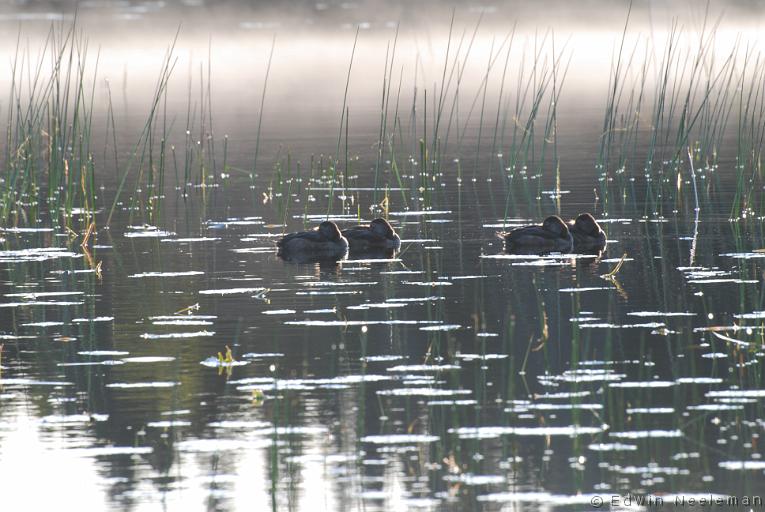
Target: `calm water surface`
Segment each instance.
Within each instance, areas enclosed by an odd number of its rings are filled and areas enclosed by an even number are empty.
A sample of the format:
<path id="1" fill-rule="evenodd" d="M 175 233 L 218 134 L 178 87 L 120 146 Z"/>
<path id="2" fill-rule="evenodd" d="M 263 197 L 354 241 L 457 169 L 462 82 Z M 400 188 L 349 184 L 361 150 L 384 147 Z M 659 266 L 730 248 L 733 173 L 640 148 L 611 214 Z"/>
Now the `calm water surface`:
<path id="1" fill-rule="evenodd" d="M 763 248 L 762 219 L 728 220 L 735 185 L 730 160 L 700 175 L 701 203 L 698 214 L 686 179 L 678 198 L 654 200 L 642 181 L 604 210 L 594 166 L 603 100 L 576 105 L 572 97 L 560 121 L 560 187 L 548 168 L 539 198 L 508 195 L 489 158 L 474 159 L 477 146 L 491 144 L 471 129 L 461 146 L 462 180 L 453 161 L 422 184 L 404 169 L 401 183 L 386 164 L 380 178 L 389 195 L 388 217 L 404 240 L 394 256 L 297 265 L 277 258 L 273 245 L 278 236 L 323 221 L 332 194 L 332 218 L 343 227 L 379 215 L 383 191 L 373 192 L 378 106 L 370 100 L 351 103 L 350 155 L 356 155 L 348 188 L 329 187 L 328 177 L 310 168 L 310 155 L 335 151 L 340 105 L 315 104 L 296 117 L 282 100 L 273 109 L 285 115 L 264 125 L 264 165 L 254 182 L 235 169 L 209 187 L 185 186 L 167 171 L 162 216 L 149 220 L 123 203 L 109 229 L 101 223 L 87 252 L 51 216 L 2 228 L 5 241 L 0 252 L 0 472 L 5 504 L 35 510 L 421 510 L 590 509 L 593 497 L 623 494 L 699 497 L 762 495 L 765 473 L 760 436 L 763 430 Z M 569 218 L 590 210 L 602 221 L 610 243 L 602 254 L 522 257 L 506 255 L 495 231 L 536 221 L 553 212 Z M 236 98 L 221 99 L 216 123 L 231 133 L 230 165 L 250 168 L 255 118 L 236 113 Z M 138 128 L 128 107 L 118 107 L 127 134 Z M 295 155 L 288 171 L 273 167 L 289 151 Z M 171 110 L 170 118 L 183 125 L 186 107 Z M 116 189 L 112 176 L 103 178 L 105 197 Z M 623 264 L 613 279 L 603 279 L 624 256 Z M 229 347 L 235 362 L 219 363 Z M 184 130 L 173 127 L 180 148 Z M 101 215 L 111 206 L 102 198 Z"/>

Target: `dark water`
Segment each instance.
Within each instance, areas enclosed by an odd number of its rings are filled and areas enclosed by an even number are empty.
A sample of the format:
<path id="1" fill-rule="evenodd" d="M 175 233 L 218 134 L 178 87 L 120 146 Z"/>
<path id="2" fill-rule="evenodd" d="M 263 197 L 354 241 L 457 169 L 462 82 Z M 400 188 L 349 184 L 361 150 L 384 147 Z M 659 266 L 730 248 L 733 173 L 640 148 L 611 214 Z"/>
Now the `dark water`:
<path id="1" fill-rule="evenodd" d="M 697 212 L 689 178 L 667 172 L 672 196 L 660 196 L 640 178 L 604 198 L 595 167 L 604 99 L 591 99 L 581 81 L 574 82 L 568 104 L 561 106 L 559 141 L 560 185 L 548 156 L 539 178 L 518 173 L 509 189 L 488 152 L 495 124 L 487 120 L 481 138 L 475 117 L 459 149 L 427 177 L 402 154 L 401 181 L 384 161 L 377 192 L 373 190 L 379 110 L 377 91 L 360 84 L 352 102 L 348 142 L 352 163 L 347 190 L 310 162 L 335 151 L 343 93 L 315 88 L 288 99 L 280 76 L 265 120 L 258 175 L 250 181 L 260 88 L 235 82 L 235 72 L 223 71 L 214 100 L 217 167 L 204 188 L 166 171 L 161 216 L 150 217 L 140 206 L 130 213 L 128 198 L 141 196 L 131 187 L 108 230 L 104 224 L 116 183 L 110 162 L 101 178 L 97 237 L 87 251 L 48 212 L 3 228 L 0 393 L 0 476 L 6 506 L 38 510 L 488 510 L 559 507 L 589 509 L 620 495 L 698 498 L 762 496 L 765 470 L 759 438 L 763 430 L 763 359 L 762 221 L 758 216 L 729 220 L 736 185 L 731 156 L 721 160 L 719 171 L 699 173 L 700 204 Z M 331 198 L 331 217 L 342 227 L 386 213 L 404 242 L 393 257 L 304 264 L 284 262 L 275 255 L 274 242 L 283 232 L 312 226 L 325 218 Z M 604 254 L 521 257 L 506 255 L 494 232 L 557 213 L 569 219 L 582 211 L 593 211 L 610 240 Z M 129 88 L 126 103 L 117 106 L 120 159 L 128 159 L 127 142 L 140 127 L 145 102 Z M 173 143 L 183 149 L 187 97 L 181 93 L 169 101 Z M 350 49 L 346 40 L 326 68 L 342 70 Z M 222 169 L 222 133 L 229 134 L 229 169 Z M 602 278 L 625 256 L 613 279 Z M 219 362 L 229 347 L 235 363 Z M 106 126 L 106 113 L 99 109 L 96 124 Z M 379 206 L 388 187 L 388 211 Z"/>

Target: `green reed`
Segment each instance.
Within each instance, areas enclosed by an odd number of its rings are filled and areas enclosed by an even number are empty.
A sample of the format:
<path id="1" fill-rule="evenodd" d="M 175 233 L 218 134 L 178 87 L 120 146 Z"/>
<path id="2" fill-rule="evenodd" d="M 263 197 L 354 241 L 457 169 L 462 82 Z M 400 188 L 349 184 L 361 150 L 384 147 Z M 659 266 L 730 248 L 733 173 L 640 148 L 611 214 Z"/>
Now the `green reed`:
<path id="1" fill-rule="evenodd" d="M 393 116 L 393 126 L 387 141 L 386 142 L 391 168 L 401 192 L 401 197 L 405 208 L 408 207 L 408 202 L 397 160 L 396 141 L 396 134 L 398 128 L 399 139 L 403 138 L 401 134 L 401 123 L 399 115 L 399 108 L 401 93 L 401 89 L 403 77 L 403 69 L 402 67 L 399 77 Z"/>
<path id="2" fill-rule="evenodd" d="M 338 136 L 336 152 L 331 167 L 331 177 L 329 185 L 329 196 L 327 210 L 326 214 L 327 218 L 331 214 L 334 196 L 334 188 L 336 184 L 337 174 L 337 165 L 339 161 L 340 149 L 343 131 L 346 120 L 346 113 L 352 68 L 358 41 L 358 37 L 360 28 L 357 27 L 352 48 L 344 92 Z"/>
<path id="3" fill-rule="evenodd" d="M 373 204 L 377 204 L 379 176 L 388 128 L 388 115 L 390 104 L 390 98 L 394 63 L 398 39 L 399 29 L 397 25 L 390 54 L 390 61 L 388 58 L 388 49 L 386 49 L 385 64 L 383 78 L 381 100 L 379 133 L 377 144 L 376 159 L 374 171 L 374 187 Z M 347 158 L 347 148 L 348 140 L 347 131 L 348 121 L 346 121 L 346 160 Z M 344 182 L 344 187 L 347 187 L 347 178 Z M 347 176 L 347 162 L 346 164 L 346 178 Z"/>
<path id="4" fill-rule="evenodd" d="M 166 51 L 156 84 L 154 93 L 146 122 L 132 151 L 128 162 L 119 183 L 105 224 L 109 225 L 117 206 L 123 189 L 134 165 L 138 162 L 139 176 L 143 174 L 143 165 L 148 153 L 151 153 L 148 140 L 152 139 L 153 127 L 159 114 L 159 106 L 163 97 L 177 60 L 173 55 L 179 32 L 178 30 L 171 44 Z M 139 191 L 140 181 L 136 181 L 136 191 Z"/>
<path id="5" fill-rule="evenodd" d="M 260 107 L 258 117 L 258 123 L 256 135 L 255 147 L 252 170 L 250 176 L 251 184 L 253 191 L 253 200 L 254 198 L 255 179 L 257 175 L 257 166 L 260 147 L 263 117 L 263 113 L 265 108 L 265 101 L 267 88 L 276 41 L 276 37 L 274 34 L 272 41 L 267 62 L 260 102 Z"/>

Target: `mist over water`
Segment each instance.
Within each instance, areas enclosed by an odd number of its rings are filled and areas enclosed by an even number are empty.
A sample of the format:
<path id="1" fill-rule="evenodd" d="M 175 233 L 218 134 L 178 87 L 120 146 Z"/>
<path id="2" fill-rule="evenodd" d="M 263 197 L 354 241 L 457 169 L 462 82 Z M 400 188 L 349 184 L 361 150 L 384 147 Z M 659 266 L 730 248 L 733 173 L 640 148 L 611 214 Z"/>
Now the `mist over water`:
<path id="1" fill-rule="evenodd" d="M 93 90 L 95 127 L 105 131 L 110 93 L 120 152 L 127 153 L 146 121 L 165 53 L 172 46 L 173 69 L 162 105 L 169 143 L 181 147 L 187 127 L 202 128 L 200 114 L 209 106 L 207 134 L 192 133 L 192 139 L 228 137 L 236 167 L 250 168 L 259 117 L 262 113 L 263 158 L 269 167 L 281 150 L 304 162 L 312 155 L 333 155 L 337 148 L 346 85 L 350 122 L 349 149 L 361 159 L 361 168 L 369 166 L 367 149 L 378 139 L 381 89 L 387 68 L 386 56 L 393 56 L 392 84 L 402 124 L 411 130 L 433 125 L 444 84 L 448 98 L 441 99 L 450 118 L 449 136 L 465 139 L 449 158 L 471 159 L 483 114 L 484 136 L 494 137 L 497 116 L 505 127 L 523 122 L 512 117 L 517 102 L 529 102 L 535 71 L 538 79 L 559 60 L 559 98 L 555 141 L 568 153 L 584 158 L 598 149 L 615 56 L 621 46 L 629 66 L 625 82 L 633 84 L 646 77 L 644 108 L 649 107 L 660 72 L 661 55 L 672 34 L 678 34 L 678 79 L 689 67 L 703 30 L 715 30 L 711 62 L 723 62 L 737 44 L 742 61 L 746 51 L 758 52 L 760 28 L 757 5 L 749 2 L 710 3 L 709 7 L 674 3 L 618 3 L 603 2 L 520 4 L 508 2 L 469 5 L 441 3 L 421 4 L 374 2 L 263 4 L 256 7 L 238 3 L 90 2 L 51 11 L 43 3 L 3 9 L 1 59 L 9 63 L 19 54 L 28 76 L 40 61 L 44 70 L 50 68 L 50 58 L 41 58 L 50 24 L 65 26 L 77 17 L 77 32 L 87 50 L 83 84 Z M 272 43 L 274 48 L 264 106 L 260 98 Z M 6 72 L 0 79 L 3 90 L 10 90 L 12 75 Z M 356 50 L 352 52 L 356 29 L 359 33 Z M 430 120 L 423 119 L 430 101 Z"/>
<path id="2" fill-rule="evenodd" d="M 624 495 L 740 498 L 762 494 L 763 370 L 762 218 L 765 59 L 760 56 L 763 7 L 759 2 L 487 2 L 185 2 L 4 3 L 0 14 L 0 116 L 8 125 L 0 144 L 2 169 L 0 277 L 0 480 L 8 510 L 438 510 L 581 509 Z M 386 216 L 403 240 L 397 253 L 351 254 L 345 260 L 296 263 L 277 258 L 274 242 L 287 232 L 308 229 L 329 217 L 342 228 Z M 566 220 L 591 211 L 608 236 L 603 252 L 511 255 L 495 234 L 558 214 Z"/>

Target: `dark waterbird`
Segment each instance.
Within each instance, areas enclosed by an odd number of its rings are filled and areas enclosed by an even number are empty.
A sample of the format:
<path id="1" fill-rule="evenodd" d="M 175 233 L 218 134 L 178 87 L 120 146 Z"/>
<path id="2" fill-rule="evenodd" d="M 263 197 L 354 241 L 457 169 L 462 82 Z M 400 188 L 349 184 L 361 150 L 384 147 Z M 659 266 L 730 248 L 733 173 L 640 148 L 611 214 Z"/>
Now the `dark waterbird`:
<path id="1" fill-rule="evenodd" d="M 511 252 L 536 253 L 555 252 L 567 253 L 573 249 L 573 238 L 565 222 L 559 216 L 548 216 L 541 225 L 536 225 L 520 227 L 507 232 L 498 233 L 499 237 L 503 239 L 507 250 Z"/>
<path id="2" fill-rule="evenodd" d="M 606 235 L 592 215 L 589 213 L 582 213 L 568 223 L 568 227 L 573 239 L 574 251 L 585 251 L 602 249 L 606 243 Z"/>
<path id="3" fill-rule="evenodd" d="M 337 225 L 330 221 L 324 221 L 316 228 L 310 231 L 291 233 L 286 235 L 277 242 L 278 255 L 286 259 L 298 261 L 305 261 L 327 259 L 340 259 L 347 254 L 349 245 L 347 240 L 342 235 Z"/>
<path id="4" fill-rule="evenodd" d="M 390 249 L 397 249 L 400 245 L 400 239 L 389 222 L 382 218 L 376 218 L 370 222 L 368 226 L 359 225 L 342 230 L 342 234 L 348 241 L 351 251 L 376 251 Z"/>

